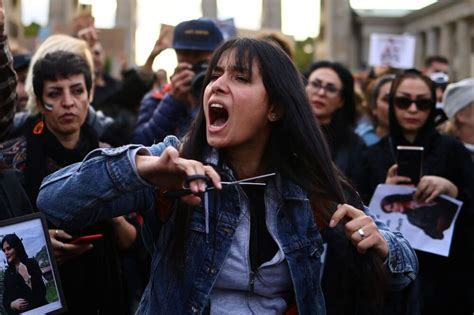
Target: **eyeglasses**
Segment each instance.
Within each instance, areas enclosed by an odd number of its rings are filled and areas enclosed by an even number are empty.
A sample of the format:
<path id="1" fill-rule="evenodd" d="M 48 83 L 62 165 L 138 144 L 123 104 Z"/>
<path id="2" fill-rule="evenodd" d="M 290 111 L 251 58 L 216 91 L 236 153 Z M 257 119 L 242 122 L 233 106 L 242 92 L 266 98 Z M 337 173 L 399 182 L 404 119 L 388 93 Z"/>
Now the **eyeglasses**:
<path id="1" fill-rule="evenodd" d="M 393 104 L 398 108 L 403 110 L 407 110 L 410 107 L 412 103 L 416 103 L 415 104 L 418 110 L 423 111 L 427 111 L 433 108 L 434 104 L 432 100 L 430 99 L 421 99 L 413 100 L 407 97 L 395 96 L 393 99 Z"/>
<path id="2" fill-rule="evenodd" d="M 331 84 L 323 85 L 322 82 L 318 81 L 319 80 L 309 81 L 310 86 L 313 88 L 315 92 L 319 92 L 321 89 L 324 90 L 327 95 L 330 96 L 334 97 L 335 96 L 339 93 L 340 89 Z"/>

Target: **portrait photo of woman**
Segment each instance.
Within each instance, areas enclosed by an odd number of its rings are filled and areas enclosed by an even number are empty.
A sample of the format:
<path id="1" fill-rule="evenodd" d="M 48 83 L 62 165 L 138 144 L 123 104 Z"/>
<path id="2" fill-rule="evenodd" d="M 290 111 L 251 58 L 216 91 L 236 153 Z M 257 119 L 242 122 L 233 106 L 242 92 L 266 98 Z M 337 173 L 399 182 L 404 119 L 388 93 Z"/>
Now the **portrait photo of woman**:
<path id="1" fill-rule="evenodd" d="M 9 234 L 4 236 L 1 242 L 2 249 L 7 260 L 8 266 L 4 275 L 4 283 L 3 304 L 4 308 L 8 314 L 19 314 L 36 308 L 43 305 L 47 304 L 46 295 L 46 288 L 42 276 L 42 272 L 37 261 L 33 258 L 28 257 L 21 239 L 15 234 Z"/>
<path id="2" fill-rule="evenodd" d="M 443 239 L 444 237 L 443 232 L 448 229 L 451 225 L 455 216 L 457 208 L 456 204 L 450 202 L 449 200 L 438 197 L 430 202 L 414 200 L 413 194 L 394 194 L 385 196 L 381 201 L 380 208 L 387 213 L 402 213 L 406 215 L 409 223 L 421 229 L 429 236 L 434 239 Z"/>

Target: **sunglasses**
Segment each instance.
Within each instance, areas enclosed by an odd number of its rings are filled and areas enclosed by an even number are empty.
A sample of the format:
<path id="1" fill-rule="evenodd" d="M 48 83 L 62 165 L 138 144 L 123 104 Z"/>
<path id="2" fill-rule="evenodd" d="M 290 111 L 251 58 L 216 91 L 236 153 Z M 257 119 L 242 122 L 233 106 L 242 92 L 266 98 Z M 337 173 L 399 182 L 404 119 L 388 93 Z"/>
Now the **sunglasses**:
<path id="1" fill-rule="evenodd" d="M 423 111 L 427 111 L 433 108 L 434 103 L 429 99 L 421 99 L 413 100 L 407 97 L 397 96 L 396 95 L 393 99 L 393 104 L 398 108 L 403 110 L 407 110 L 411 105 L 414 102 L 418 110 Z"/>

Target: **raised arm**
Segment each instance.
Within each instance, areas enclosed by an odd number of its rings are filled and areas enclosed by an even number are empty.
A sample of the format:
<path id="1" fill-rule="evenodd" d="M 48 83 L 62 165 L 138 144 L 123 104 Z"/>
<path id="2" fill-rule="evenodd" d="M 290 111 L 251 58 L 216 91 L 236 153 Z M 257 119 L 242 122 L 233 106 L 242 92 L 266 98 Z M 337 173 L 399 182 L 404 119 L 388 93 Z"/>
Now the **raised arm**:
<path id="1" fill-rule="evenodd" d="M 118 216 L 134 211 L 146 211 L 152 209 L 154 204 L 154 187 L 146 183 L 137 173 L 134 159 L 137 152 L 144 154 L 149 154 L 145 147 L 133 146 L 126 146 L 118 148 L 99 149 L 90 153 L 82 163 L 77 163 L 64 168 L 46 177 L 43 181 L 37 201 L 38 208 L 42 211 L 55 226 L 73 231 L 79 226 L 82 227 L 91 225 L 101 220 Z"/>
<path id="2" fill-rule="evenodd" d="M 91 225 L 103 219 L 116 217 L 134 211 L 146 213 L 154 209 L 155 186 L 164 190 L 181 188 L 186 177 L 197 174 L 210 176 L 215 187 L 220 189 L 220 178 L 214 169 L 199 162 L 181 158 L 176 148 L 180 142 L 174 137 L 167 137 L 164 142 L 149 148 L 133 145 L 116 148 L 100 149 L 91 152 L 82 163 L 77 163 L 62 169 L 48 176 L 43 181 L 37 201 L 38 208 L 43 212 L 54 225 L 72 230 L 82 227 Z M 198 194 L 205 191 L 205 182 L 201 180 L 195 180 L 190 183 L 189 187 L 193 193 Z M 181 198 L 185 202 L 195 205 L 200 203 L 200 197 L 193 195 L 189 195 Z"/>

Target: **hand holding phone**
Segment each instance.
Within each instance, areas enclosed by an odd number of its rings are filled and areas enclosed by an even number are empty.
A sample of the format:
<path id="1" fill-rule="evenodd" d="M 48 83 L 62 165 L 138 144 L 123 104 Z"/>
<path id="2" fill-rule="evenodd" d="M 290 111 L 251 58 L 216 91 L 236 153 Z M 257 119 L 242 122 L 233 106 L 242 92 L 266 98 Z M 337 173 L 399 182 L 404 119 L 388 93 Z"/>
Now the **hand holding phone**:
<path id="1" fill-rule="evenodd" d="M 81 236 L 73 239 L 68 243 L 72 244 L 76 244 L 89 243 L 94 240 L 102 238 L 104 236 L 101 234 L 94 234 L 90 235 L 87 235 Z"/>
<path id="2" fill-rule="evenodd" d="M 411 184 L 417 185 L 419 181 L 421 176 L 422 168 L 423 152 L 424 148 L 420 146 L 397 146 L 397 176 L 403 176 L 411 178 Z"/>

